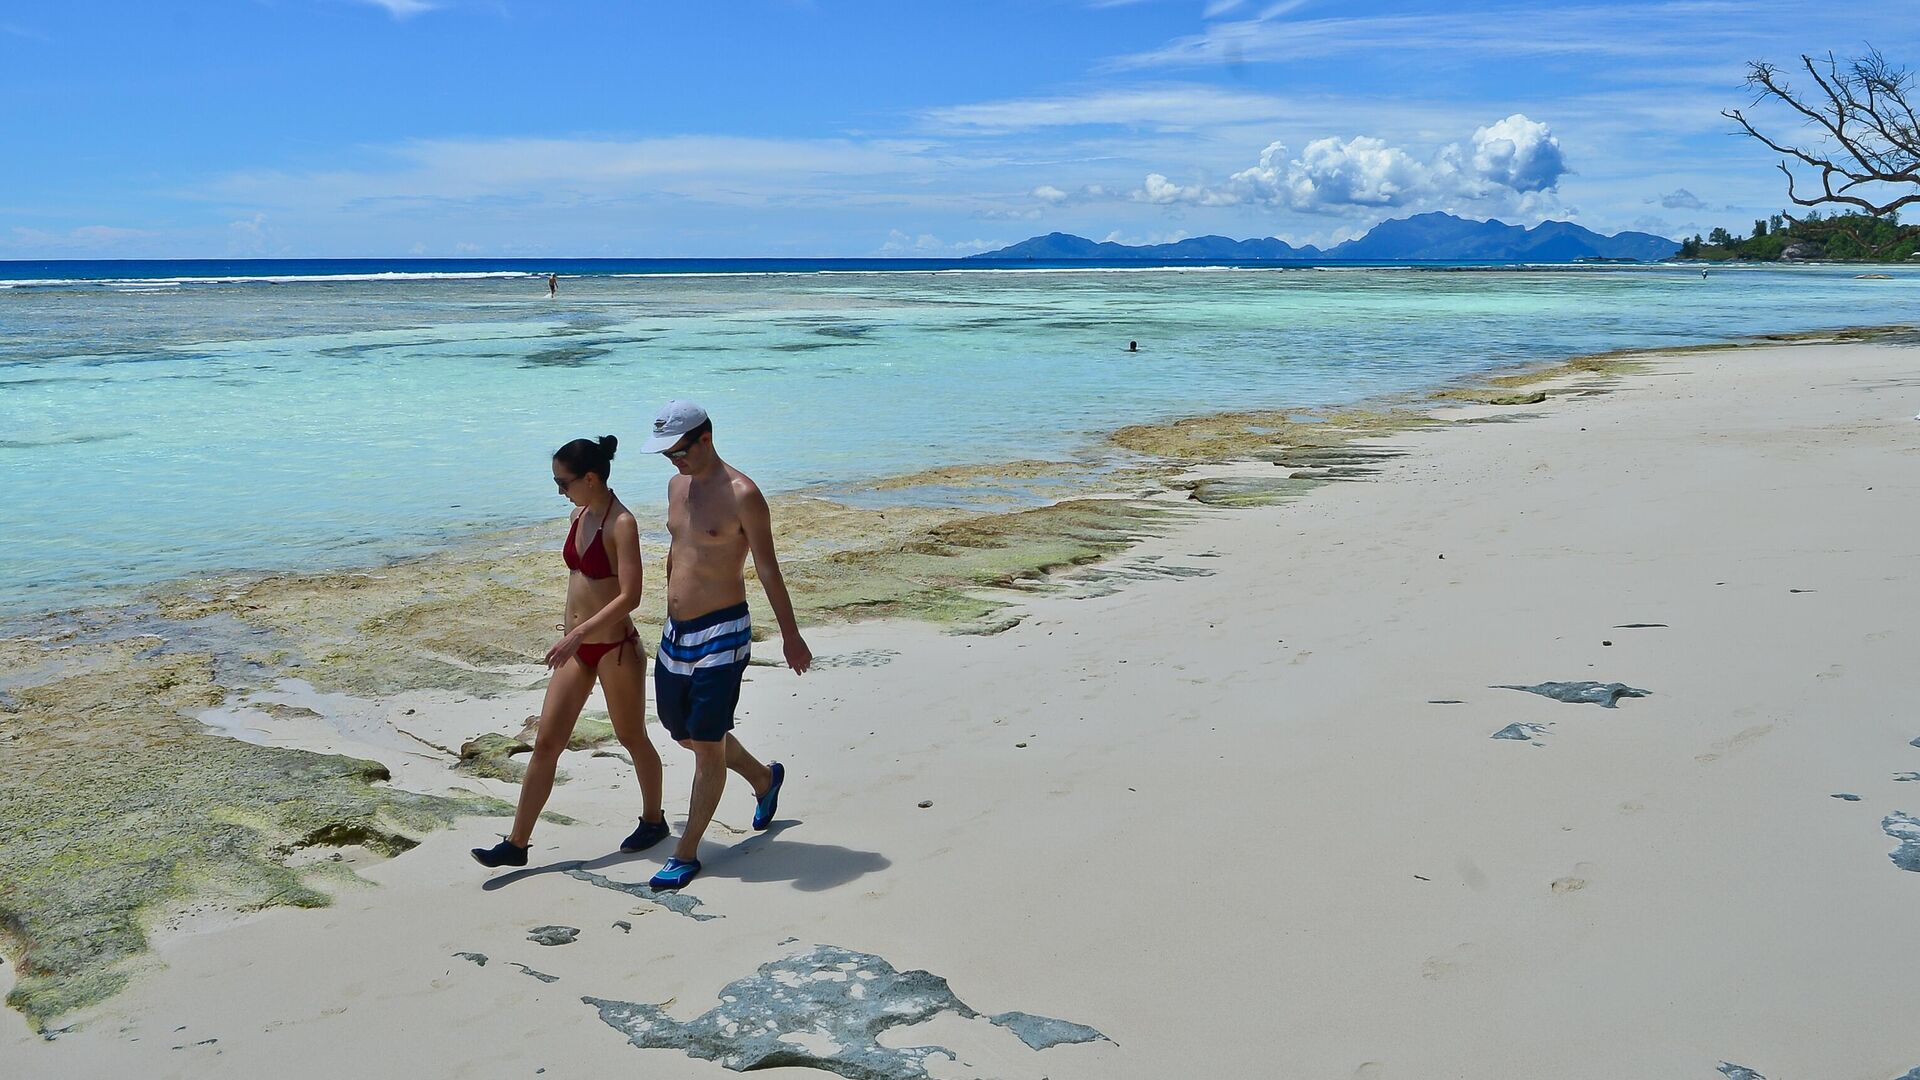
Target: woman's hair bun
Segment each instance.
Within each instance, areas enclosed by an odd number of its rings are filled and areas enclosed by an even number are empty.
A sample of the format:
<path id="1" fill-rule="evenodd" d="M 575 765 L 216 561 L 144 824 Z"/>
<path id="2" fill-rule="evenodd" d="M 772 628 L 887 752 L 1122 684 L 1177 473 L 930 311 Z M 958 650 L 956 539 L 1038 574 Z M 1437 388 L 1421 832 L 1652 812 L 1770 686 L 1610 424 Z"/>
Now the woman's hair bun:
<path id="1" fill-rule="evenodd" d="M 611 461 L 616 452 L 618 440 L 615 435 L 605 435 L 598 440 L 598 444 L 604 452 L 607 460 Z"/>

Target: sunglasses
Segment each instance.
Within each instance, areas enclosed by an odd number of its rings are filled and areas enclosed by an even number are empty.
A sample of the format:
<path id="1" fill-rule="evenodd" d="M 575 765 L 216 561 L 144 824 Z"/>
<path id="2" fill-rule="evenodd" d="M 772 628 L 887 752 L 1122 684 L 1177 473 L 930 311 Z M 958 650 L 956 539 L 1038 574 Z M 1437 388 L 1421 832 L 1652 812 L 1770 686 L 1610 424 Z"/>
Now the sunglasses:
<path id="1" fill-rule="evenodd" d="M 662 452 L 664 457 L 670 460 L 677 461 L 686 458 L 690 453 L 694 443 L 688 443 L 676 449 L 672 449 Z"/>
<path id="2" fill-rule="evenodd" d="M 564 493 L 568 491 L 571 485 L 579 479 L 578 477 L 568 478 L 564 479 L 556 476 L 554 479 L 559 492 Z"/>

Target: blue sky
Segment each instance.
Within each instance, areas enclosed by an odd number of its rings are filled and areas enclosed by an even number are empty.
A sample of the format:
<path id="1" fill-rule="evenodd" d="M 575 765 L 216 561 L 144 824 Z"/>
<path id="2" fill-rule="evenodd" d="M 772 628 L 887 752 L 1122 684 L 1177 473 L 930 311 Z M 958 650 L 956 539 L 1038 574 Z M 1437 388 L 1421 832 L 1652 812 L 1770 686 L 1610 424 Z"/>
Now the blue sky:
<path id="1" fill-rule="evenodd" d="M 1101 0 L 656 3 L 628 0 L 198 0 L 191 4 L 0 3 L 0 258 L 303 256 L 838 256 L 962 254 L 1056 229 L 1135 243 L 1211 233 L 1325 243 L 1358 234 L 1379 220 L 1431 209 L 1528 222 L 1561 216 L 1607 232 L 1631 228 L 1678 236 L 1720 225 L 1739 228 L 1784 204 L 1784 186 L 1765 148 L 1730 135 L 1719 109 L 1745 105 L 1744 61 L 1877 45 L 1893 59 L 1920 65 L 1920 25 L 1911 0 L 1865 0 L 1814 9 L 1802 0 L 1501 4 L 1331 0 Z"/>

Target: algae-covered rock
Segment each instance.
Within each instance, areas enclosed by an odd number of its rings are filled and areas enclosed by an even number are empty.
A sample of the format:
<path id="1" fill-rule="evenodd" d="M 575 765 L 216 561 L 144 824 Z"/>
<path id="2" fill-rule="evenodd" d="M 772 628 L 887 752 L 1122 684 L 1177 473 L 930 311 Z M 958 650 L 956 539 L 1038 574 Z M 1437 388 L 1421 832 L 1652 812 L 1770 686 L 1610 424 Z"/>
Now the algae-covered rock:
<path id="1" fill-rule="evenodd" d="M 1258 410 L 1196 416 L 1120 428 L 1109 437 L 1114 444 L 1128 450 L 1180 461 L 1213 461 L 1252 456 L 1278 448 L 1328 447 L 1345 445 L 1359 439 L 1435 425 L 1439 422 L 1409 408 L 1351 409 L 1304 413 L 1297 410 Z"/>
<path id="2" fill-rule="evenodd" d="M 568 742 L 568 750 L 589 750 L 612 741 L 617 737 L 610 721 L 590 716 L 583 716 L 577 720 Z"/>
<path id="3" fill-rule="evenodd" d="M 13 689 L 14 711 L 0 713 L 0 818 L 8 829 L 0 846 L 0 935 L 19 977 L 7 1001 L 38 1026 L 111 995 L 138 969 L 149 918 L 166 907 L 210 898 L 246 908 L 326 905 L 330 898 L 314 886 L 319 870 L 286 866 L 286 854 L 302 846 L 353 843 L 387 854 L 413 846 L 414 837 L 464 814 L 507 812 L 505 803 L 475 796 L 439 797 L 385 788 L 388 770 L 377 762 L 245 743 L 207 733 L 185 713 L 217 704 L 225 695 L 214 682 L 212 657 L 185 653 L 151 655 L 136 643 L 118 642 L 92 646 L 82 673 Z M 24 664 L 17 652 L 0 659 Z"/>
<path id="4" fill-rule="evenodd" d="M 522 737 L 517 738 L 495 733 L 486 733 L 464 742 L 459 749 L 459 760 L 454 766 L 456 770 L 480 777 L 517 783 L 524 777 L 525 765 L 512 759 L 517 755 L 531 753 L 534 747 Z M 615 734 L 610 721 L 583 715 L 576 723 L 567 745 L 568 750 L 588 750 L 614 740 Z"/>
<path id="5" fill-rule="evenodd" d="M 979 596 L 977 589 L 1010 587 L 1023 579 L 1107 557 L 1159 531 L 1168 511 L 1162 506 L 1124 499 L 1076 499 L 1026 510 L 962 517 L 878 546 L 835 552 L 783 566 L 783 576 L 808 613 L 842 618 L 907 617 L 952 623 L 984 621 L 1005 604 Z"/>
<path id="6" fill-rule="evenodd" d="M 1207 477 L 1193 482 L 1190 499 L 1209 505 L 1240 508 L 1271 505 L 1299 498 L 1324 485 L 1328 480 L 1310 476 L 1256 477 Z"/>
<path id="7" fill-rule="evenodd" d="M 529 529 L 498 535 L 488 543 L 447 550 L 370 571 L 273 574 L 220 587 L 177 590 L 156 600 L 162 615 L 177 622 L 228 613 L 295 644 L 276 667 L 321 689 L 371 696 L 428 688 L 458 689 L 478 694 L 497 694 L 515 683 L 499 669 L 535 663 L 556 638 L 552 623 L 563 608 L 565 578 L 549 548 L 538 546 L 551 530 Z"/>
<path id="8" fill-rule="evenodd" d="M 1547 398 L 1545 391 L 1519 392 L 1502 392 L 1495 390 L 1472 388 L 1454 388 L 1436 392 L 1432 396 L 1437 399 L 1453 400 L 1499 406 L 1542 404 Z"/>
<path id="9" fill-rule="evenodd" d="M 530 753 L 534 747 L 527 743 L 498 733 L 486 733 L 469 740 L 461 745 L 456 769 L 476 776 L 516 783 L 524 776 L 525 766 L 511 759 L 512 755 Z"/>

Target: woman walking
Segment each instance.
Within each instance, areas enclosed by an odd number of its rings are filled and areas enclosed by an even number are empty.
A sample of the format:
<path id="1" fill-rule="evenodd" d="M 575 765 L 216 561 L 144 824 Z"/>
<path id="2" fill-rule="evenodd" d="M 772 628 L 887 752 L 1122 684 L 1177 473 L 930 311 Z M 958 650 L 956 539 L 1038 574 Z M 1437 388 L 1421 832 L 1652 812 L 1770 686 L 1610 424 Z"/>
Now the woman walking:
<path id="1" fill-rule="evenodd" d="M 553 672 L 546 693 L 511 832 L 495 847 L 472 849 L 473 858 L 486 867 L 526 866 L 533 827 L 551 792 L 559 753 L 565 748 L 597 678 L 616 734 L 633 760 L 644 802 L 639 827 L 620 845 L 625 852 L 644 850 L 669 836 L 662 809 L 662 765 L 645 729 L 645 661 L 630 615 L 641 598 L 642 573 L 637 522 L 606 483 L 618 441 L 611 435 L 597 440 L 575 439 L 553 454 L 552 473 L 558 490 L 575 505 L 562 555 L 569 571 L 563 638 L 546 655 L 545 662 Z"/>

